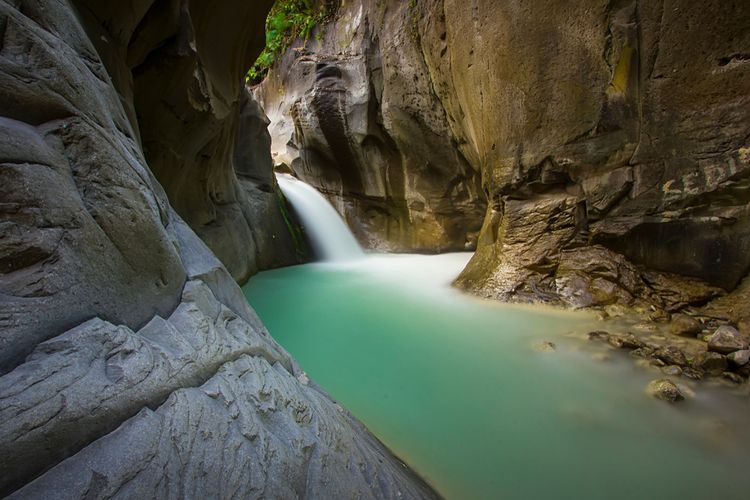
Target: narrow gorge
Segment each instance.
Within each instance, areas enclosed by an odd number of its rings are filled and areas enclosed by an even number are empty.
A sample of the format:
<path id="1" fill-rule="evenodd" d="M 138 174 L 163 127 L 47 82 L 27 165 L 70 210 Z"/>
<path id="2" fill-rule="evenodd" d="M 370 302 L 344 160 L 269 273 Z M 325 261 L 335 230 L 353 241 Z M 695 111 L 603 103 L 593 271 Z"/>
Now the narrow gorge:
<path id="1" fill-rule="evenodd" d="M 199 0 L 0 0 L 0 496 L 12 498 L 410 498 L 482 499 L 487 498 L 747 498 L 750 399 L 750 4 L 741 1 L 637 0 L 272 0 L 207 2 Z"/>

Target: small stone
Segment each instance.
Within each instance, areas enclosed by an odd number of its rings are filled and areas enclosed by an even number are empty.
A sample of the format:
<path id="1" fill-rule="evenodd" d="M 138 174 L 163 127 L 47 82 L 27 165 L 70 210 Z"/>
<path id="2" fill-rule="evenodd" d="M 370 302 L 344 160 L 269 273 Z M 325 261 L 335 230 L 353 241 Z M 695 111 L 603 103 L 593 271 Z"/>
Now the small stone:
<path id="1" fill-rule="evenodd" d="M 643 347 L 645 344 L 632 334 L 630 333 L 623 334 L 612 334 L 608 336 L 607 342 L 614 347 L 620 348 L 631 349 L 635 349 Z"/>
<path id="2" fill-rule="evenodd" d="M 658 399 L 672 403 L 678 402 L 686 398 L 674 383 L 667 379 L 658 379 L 650 382 L 645 391 L 651 396 Z"/>
<path id="3" fill-rule="evenodd" d="M 668 331 L 673 335 L 694 337 L 702 332 L 703 326 L 701 322 L 695 318 L 684 314 L 677 314 L 672 317 L 672 321 Z"/>
<path id="4" fill-rule="evenodd" d="M 725 325 L 718 328 L 708 339 L 708 350 L 724 354 L 726 354 L 740 350 L 745 350 L 749 347 L 747 340 L 744 339 L 735 328 L 727 325 Z"/>
<path id="5" fill-rule="evenodd" d="M 733 352 L 727 355 L 727 359 L 735 366 L 744 366 L 750 363 L 750 350 L 741 350 Z"/>
<path id="6" fill-rule="evenodd" d="M 669 365 L 661 368 L 662 373 L 666 375 L 673 376 L 678 376 L 682 375 L 683 371 L 681 367 L 676 365 Z"/>
<path id="7" fill-rule="evenodd" d="M 654 355 L 668 364 L 674 365 L 685 366 L 688 364 L 685 354 L 678 347 L 674 346 L 666 346 L 662 348 L 655 351 Z"/>
<path id="8" fill-rule="evenodd" d="M 547 341 L 536 342 L 532 345 L 532 349 L 537 352 L 552 352 L 556 350 L 556 346 L 553 342 Z"/>
<path id="9" fill-rule="evenodd" d="M 606 341 L 609 337 L 609 333 L 605 331 L 592 331 L 587 334 L 588 339 L 591 340 L 597 340 Z"/>
<path id="10" fill-rule="evenodd" d="M 735 373 L 726 371 L 721 374 L 722 378 L 723 379 L 737 385 L 741 384 L 744 382 L 744 378 L 739 375 Z"/>
<path id="11" fill-rule="evenodd" d="M 706 374 L 712 376 L 718 376 L 726 370 L 728 366 L 727 359 L 721 354 L 714 352 L 702 352 L 695 357 L 692 363 L 694 368 L 700 369 L 702 371 Z"/>

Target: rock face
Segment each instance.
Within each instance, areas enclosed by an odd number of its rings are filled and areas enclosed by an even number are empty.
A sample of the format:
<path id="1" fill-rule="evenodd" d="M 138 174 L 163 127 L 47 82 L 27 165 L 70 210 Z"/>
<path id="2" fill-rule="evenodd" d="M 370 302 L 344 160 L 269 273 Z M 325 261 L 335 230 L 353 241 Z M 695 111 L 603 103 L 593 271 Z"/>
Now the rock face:
<path id="1" fill-rule="evenodd" d="M 432 88 L 429 74 L 411 21 L 414 10 L 405 2 L 346 2 L 334 20 L 319 30 L 319 37 L 294 44 L 278 67 L 255 93 L 271 119 L 276 161 L 290 165 L 295 174 L 327 195 L 343 215 L 362 244 L 367 247 L 403 251 L 441 251 L 474 249 L 486 204 L 480 190 L 480 173 L 456 147 L 446 114 Z"/>
<path id="2" fill-rule="evenodd" d="M 241 282 L 260 269 L 297 262 L 275 195 L 266 180 L 252 187 L 270 196 L 250 193 L 251 200 L 246 199 L 248 182 L 239 183 L 235 171 L 246 179 L 248 172 L 257 172 L 261 176 L 270 176 L 267 145 L 257 124 L 263 122 L 262 111 L 247 103 L 248 97 L 241 77 L 263 46 L 264 13 L 273 2 L 269 0 L 251 3 L 227 2 L 214 6 L 198 1 L 158 1 L 126 2 L 116 6 L 94 0 L 79 0 L 74 3 L 125 107 L 126 114 L 134 125 L 133 139 L 140 143 L 150 168 L 164 188 L 172 206 L 220 258 L 236 279 Z M 268 253 L 264 235 L 277 234 L 280 242 L 276 252 Z M 238 138 L 243 151 L 238 153 L 234 144 Z M 264 213 L 256 211 L 260 203 Z"/>
<path id="3" fill-rule="evenodd" d="M 271 118 L 276 152 L 302 177 L 332 194 L 353 226 L 406 247 L 411 242 L 376 221 L 382 212 L 391 220 L 412 221 L 417 231 L 444 207 L 487 205 L 475 255 L 457 285 L 478 294 L 508 300 L 557 302 L 576 307 L 624 306 L 671 312 L 704 305 L 713 298 L 736 288 L 750 268 L 750 146 L 747 141 L 750 118 L 750 31 L 750 6 L 745 2 L 530 1 L 521 3 L 478 0 L 468 5 L 460 0 L 379 1 L 347 2 L 324 31 L 323 39 L 294 47 L 258 92 Z M 713 312 L 726 311 L 732 322 L 748 321 L 747 306 L 733 307 L 724 302 Z M 465 234 L 475 231 L 473 211 L 460 210 Z M 481 190 L 465 180 L 474 171 L 481 180 Z M 456 186 L 464 196 L 450 196 Z M 727 303 L 741 304 L 738 296 Z"/>
<path id="4" fill-rule="evenodd" d="M 167 193 L 196 227 L 196 213 L 225 217 L 227 235 L 246 202 L 253 216 L 267 215 L 247 202 L 227 197 L 256 187 L 265 194 L 251 203 L 271 207 L 272 179 L 245 165 L 238 169 L 241 185 L 231 167 L 245 160 L 260 163 L 248 150 L 237 150 L 233 145 L 240 124 L 258 134 L 259 111 L 248 101 L 239 109 L 243 61 L 252 56 L 269 2 L 0 2 L 0 494 L 18 498 L 414 498 L 436 495 L 358 423 L 311 382 L 296 364 L 269 336 L 228 271 L 169 204 Z M 230 262 L 234 235 L 207 238 L 212 245 L 229 248 L 223 258 Z M 180 184 L 168 186 L 166 194 L 148 166 L 153 161 L 160 178 Z M 161 88 L 160 104 L 145 97 Z M 261 252 L 271 244 L 253 239 Z"/>
<path id="5" fill-rule="evenodd" d="M 622 256 L 637 267 L 696 278 L 729 291 L 748 273 L 750 151 L 746 142 L 750 115 L 746 54 L 750 44 L 745 26 L 750 18 L 747 5 L 715 1 L 692 5 L 685 2 L 528 2 L 521 6 L 480 0 L 469 10 L 459 1 L 420 2 L 419 24 L 425 53 L 438 93 L 450 116 L 466 158 L 482 170 L 485 190 L 491 196 L 478 252 L 458 283 L 481 294 L 506 298 L 523 292 L 537 297 L 570 296 L 571 280 L 558 280 L 569 250 L 576 255 L 582 245 L 595 245 L 613 253 L 596 258 L 623 268 Z M 572 287 L 594 297 L 591 303 L 630 302 L 629 294 L 643 297 L 655 288 L 641 271 L 611 279 L 589 274 Z M 685 287 L 671 285 L 667 291 L 656 290 L 662 298 Z M 687 302 L 700 304 L 708 298 L 699 292 Z M 647 287 L 638 290 L 642 279 Z"/>

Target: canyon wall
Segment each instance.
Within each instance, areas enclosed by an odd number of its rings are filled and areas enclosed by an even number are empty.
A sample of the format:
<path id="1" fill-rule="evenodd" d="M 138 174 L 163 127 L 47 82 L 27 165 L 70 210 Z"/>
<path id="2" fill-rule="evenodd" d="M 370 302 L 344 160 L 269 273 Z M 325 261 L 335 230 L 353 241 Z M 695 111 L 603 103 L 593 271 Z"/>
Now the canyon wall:
<path id="1" fill-rule="evenodd" d="M 480 193 L 480 173 L 456 147 L 445 113 L 432 88 L 429 72 L 410 21 L 412 11 L 407 2 L 364 2 L 345 2 L 334 19 L 319 29 L 315 38 L 295 42 L 255 93 L 270 118 L 275 162 L 288 164 L 295 174 L 327 195 L 346 219 L 356 236 L 365 247 L 397 251 L 454 251 L 474 248 L 486 204 Z"/>
<path id="2" fill-rule="evenodd" d="M 750 269 L 750 31 L 750 6 L 745 2 L 668 0 L 538 1 L 374 0 L 344 3 L 335 20 L 322 28 L 322 41 L 297 42 L 257 92 L 271 117 L 275 153 L 301 176 L 337 196 L 353 227 L 362 226 L 403 249 L 410 239 L 382 230 L 360 206 L 367 197 L 359 186 L 371 184 L 382 213 L 397 213 L 405 205 L 408 213 L 397 220 L 415 218 L 411 207 L 423 208 L 426 221 L 448 210 L 454 214 L 455 235 L 474 232 L 476 212 L 456 208 L 486 206 L 476 254 L 456 284 L 480 295 L 506 300 L 559 302 L 574 307 L 624 306 L 654 312 L 654 316 L 704 304 L 737 288 Z M 748 317 L 748 308 L 739 297 L 731 315 L 736 323 Z M 461 191 L 460 204 L 451 194 Z"/>
<path id="3" fill-rule="evenodd" d="M 0 405 L 0 496 L 19 498 L 293 498 L 430 498 L 435 494 L 351 416 L 315 385 L 268 333 L 246 302 L 234 279 L 257 267 L 239 253 L 249 239 L 260 248 L 272 248 L 273 230 L 262 221 L 251 231 L 261 231 L 264 241 L 242 230 L 278 204 L 267 154 L 263 155 L 265 119 L 252 101 L 242 97 L 244 72 L 261 47 L 263 21 L 271 2 L 132 1 L 0 0 Z M 233 267 L 231 275 L 190 225 Z M 234 147 L 238 135 L 261 145 Z"/>
<path id="4" fill-rule="evenodd" d="M 299 262 L 281 216 L 269 166 L 267 142 L 258 130 L 257 121 L 263 122 L 262 110 L 242 103 L 249 99 L 241 77 L 264 45 L 264 18 L 260 13 L 268 10 L 273 1 L 267 0 L 240 8 L 230 2 L 215 7 L 200 1 L 152 1 L 130 2 L 125 6 L 92 0 L 76 1 L 79 14 L 123 104 L 127 117 L 134 125 L 134 138 L 141 146 L 149 167 L 165 191 L 173 207 L 220 259 L 238 281 L 242 282 L 260 269 Z M 271 234 L 284 241 L 271 252 L 267 240 Z M 241 140 L 242 154 L 236 154 L 235 145 L 238 135 Z M 272 218 L 259 217 L 258 207 Z M 245 181 L 259 180 L 253 188 Z M 250 147 L 256 150 L 252 155 L 247 152 Z"/>

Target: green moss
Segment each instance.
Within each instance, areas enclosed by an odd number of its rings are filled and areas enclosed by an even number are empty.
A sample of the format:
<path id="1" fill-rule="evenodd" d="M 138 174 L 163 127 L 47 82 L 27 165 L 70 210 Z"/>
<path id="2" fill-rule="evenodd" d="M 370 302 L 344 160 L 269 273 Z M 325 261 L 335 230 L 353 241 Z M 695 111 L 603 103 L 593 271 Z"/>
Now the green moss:
<path id="1" fill-rule="evenodd" d="M 277 0 L 266 19 L 266 45 L 263 51 L 248 72 L 246 79 L 250 84 L 256 84 L 260 82 L 277 59 L 289 46 L 295 39 L 300 38 L 306 40 L 310 38 L 315 27 L 333 15 L 337 7 L 337 2 L 329 0 Z"/>

